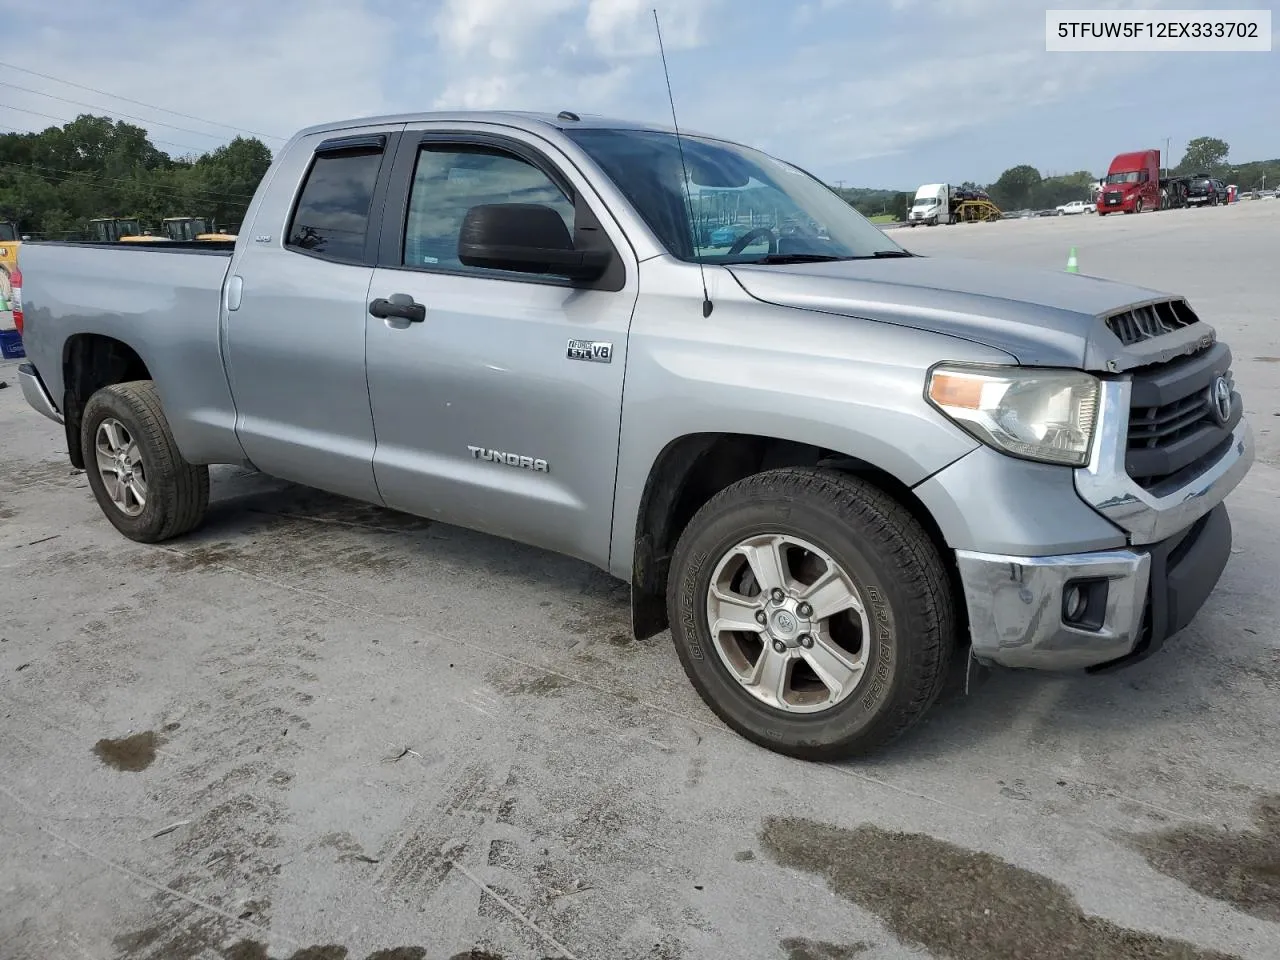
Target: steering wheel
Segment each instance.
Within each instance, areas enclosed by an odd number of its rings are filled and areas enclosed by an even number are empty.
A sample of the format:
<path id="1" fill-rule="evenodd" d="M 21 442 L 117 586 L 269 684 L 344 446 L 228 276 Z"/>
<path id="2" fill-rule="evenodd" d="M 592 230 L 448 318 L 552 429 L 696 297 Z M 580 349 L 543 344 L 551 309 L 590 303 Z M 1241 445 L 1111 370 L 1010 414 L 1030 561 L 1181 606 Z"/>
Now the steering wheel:
<path id="1" fill-rule="evenodd" d="M 769 254 L 777 253 L 777 237 L 773 229 L 768 227 L 761 227 L 752 229 L 737 239 L 728 250 L 726 255 L 731 256 L 741 254 L 752 241 L 762 237 L 769 238 Z"/>

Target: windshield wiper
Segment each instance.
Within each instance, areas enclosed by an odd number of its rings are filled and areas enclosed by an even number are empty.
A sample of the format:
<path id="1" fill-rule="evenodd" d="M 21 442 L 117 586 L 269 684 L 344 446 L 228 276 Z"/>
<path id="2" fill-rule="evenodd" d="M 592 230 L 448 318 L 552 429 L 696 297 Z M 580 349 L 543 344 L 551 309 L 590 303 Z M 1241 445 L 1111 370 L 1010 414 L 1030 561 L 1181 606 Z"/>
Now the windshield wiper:
<path id="1" fill-rule="evenodd" d="M 770 254 L 754 260 L 742 262 L 749 265 L 764 264 L 779 265 L 818 262 L 831 262 L 857 259 L 853 257 L 810 253 L 794 253 L 790 254 Z"/>
<path id="2" fill-rule="evenodd" d="M 913 257 L 915 255 L 905 250 L 882 250 L 875 251 L 869 256 L 872 258 L 892 258 Z"/>

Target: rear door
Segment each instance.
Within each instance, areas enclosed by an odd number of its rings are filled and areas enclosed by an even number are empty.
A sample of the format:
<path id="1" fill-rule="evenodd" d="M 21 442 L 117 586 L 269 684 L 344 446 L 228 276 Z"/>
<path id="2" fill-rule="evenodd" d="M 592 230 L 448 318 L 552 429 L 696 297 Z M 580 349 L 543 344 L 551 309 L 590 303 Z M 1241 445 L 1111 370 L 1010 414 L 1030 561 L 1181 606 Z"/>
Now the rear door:
<path id="1" fill-rule="evenodd" d="M 635 256 L 601 200 L 567 157 L 548 141 L 512 128 L 450 128 L 427 122 L 405 130 L 392 173 L 380 250 L 369 298 L 412 300 L 424 308 L 421 322 L 366 316 L 368 386 L 378 440 L 373 469 L 384 501 L 392 507 L 541 546 L 604 565 L 608 558 L 628 329 L 638 289 Z M 585 286 L 560 277 L 463 266 L 457 256 L 458 236 L 465 213 L 474 205 L 508 202 L 538 203 L 562 216 L 576 243 L 611 247 L 614 264 L 601 280 Z"/>
<path id="2" fill-rule="evenodd" d="M 368 501 L 379 501 L 373 473 L 374 432 L 365 371 L 366 300 L 377 247 L 377 216 L 387 181 L 383 175 L 403 124 L 361 129 L 358 135 L 317 134 L 293 147 L 267 186 L 252 223 L 241 228 L 250 240 L 228 278 L 225 324 L 226 365 L 237 413 L 237 434 L 249 459 L 265 473 Z"/>

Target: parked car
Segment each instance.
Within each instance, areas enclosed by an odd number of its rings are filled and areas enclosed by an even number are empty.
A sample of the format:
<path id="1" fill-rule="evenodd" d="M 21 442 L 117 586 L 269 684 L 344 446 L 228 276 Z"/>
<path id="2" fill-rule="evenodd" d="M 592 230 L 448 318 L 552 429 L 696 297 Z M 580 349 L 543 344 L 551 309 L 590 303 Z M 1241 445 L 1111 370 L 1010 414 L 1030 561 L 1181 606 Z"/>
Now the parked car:
<path id="1" fill-rule="evenodd" d="M 1072 215 L 1083 214 L 1089 212 L 1093 212 L 1093 205 L 1086 201 L 1082 200 L 1074 200 L 1067 203 L 1056 206 L 1056 213 L 1059 215 Z"/>
<path id="2" fill-rule="evenodd" d="M 131 540 L 154 544 L 194 530 L 209 507 L 209 464 L 240 463 L 284 479 L 577 557 L 630 583 L 634 636 L 643 640 L 668 628 L 691 684 L 727 725 L 771 750 L 821 760 L 876 750 L 916 723 L 940 694 L 953 654 L 1011 667 L 1061 670 L 1134 663 L 1188 623 L 1213 589 L 1232 551 L 1226 497 L 1250 468 L 1255 443 L 1231 377 L 1232 351 L 1181 297 L 1077 274 L 912 255 L 804 171 L 744 146 L 665 130 L 560 116 L 463 112 L 355 120 L 307 128 L 279 149 L 233 244 L 28 244 L 21 249 L 28 359 L 17 376 L 29 404 L 64 426 L 68 450 L 109 522 Z M 762 223 L 724 252 L 697 249 L 687 183 L 732 208 L 824 227 L 791 239 Z"/>
<path id="3" fill-rule="evenodd" d="M 1189 205 L 1196 206 L 1225 204 L 1228 199 L 1228 190 L 1226 184 L 1218 178 L 1203 176 L 1189 178 L 1186 185 L 1185 202 Z"/>

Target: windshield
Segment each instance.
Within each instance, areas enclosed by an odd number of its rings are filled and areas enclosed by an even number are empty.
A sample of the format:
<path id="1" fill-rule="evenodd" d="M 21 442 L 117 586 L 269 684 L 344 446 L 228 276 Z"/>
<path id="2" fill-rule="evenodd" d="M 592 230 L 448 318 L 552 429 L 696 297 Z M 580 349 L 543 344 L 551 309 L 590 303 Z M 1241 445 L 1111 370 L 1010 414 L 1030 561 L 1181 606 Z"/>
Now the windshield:
<path id="1" fill-rule="evenodd" d="M 914 202 L 914 206 L 930 206 L 935 205 L 939 202 L 937 197 L 917 197 Z"/>
<path id="2" fill-rule="evenodd" d="M 0 223 L 0 241 L 17 241 L 17 234 L 15 226 L 12 223 Z"/>
<path id="3" fill-rule="evenodd" d="M 1139 181 L 1140 171 L 1127 171 L 1129 172 L 1113 173 L 1108 175 L 1105 182 L 1109 184 L 1134 183 Z"/>
<path id="4" fill-rule="evenodd" d="M 684 180 L 679 148 L 675 135 L 661 131 L 588 129 L 566 132 L 612 179 L 671 254 L 685 261 L 708 263 L 758 262 L 769 255 L 842 259 L 871 256 L 886 251 L 906 255 L 902 250 L 835 193 L 805 172 L 747 147 L 698 137 L 682 137 L 689 178 L 687 199 L 681 187 Z"/>

